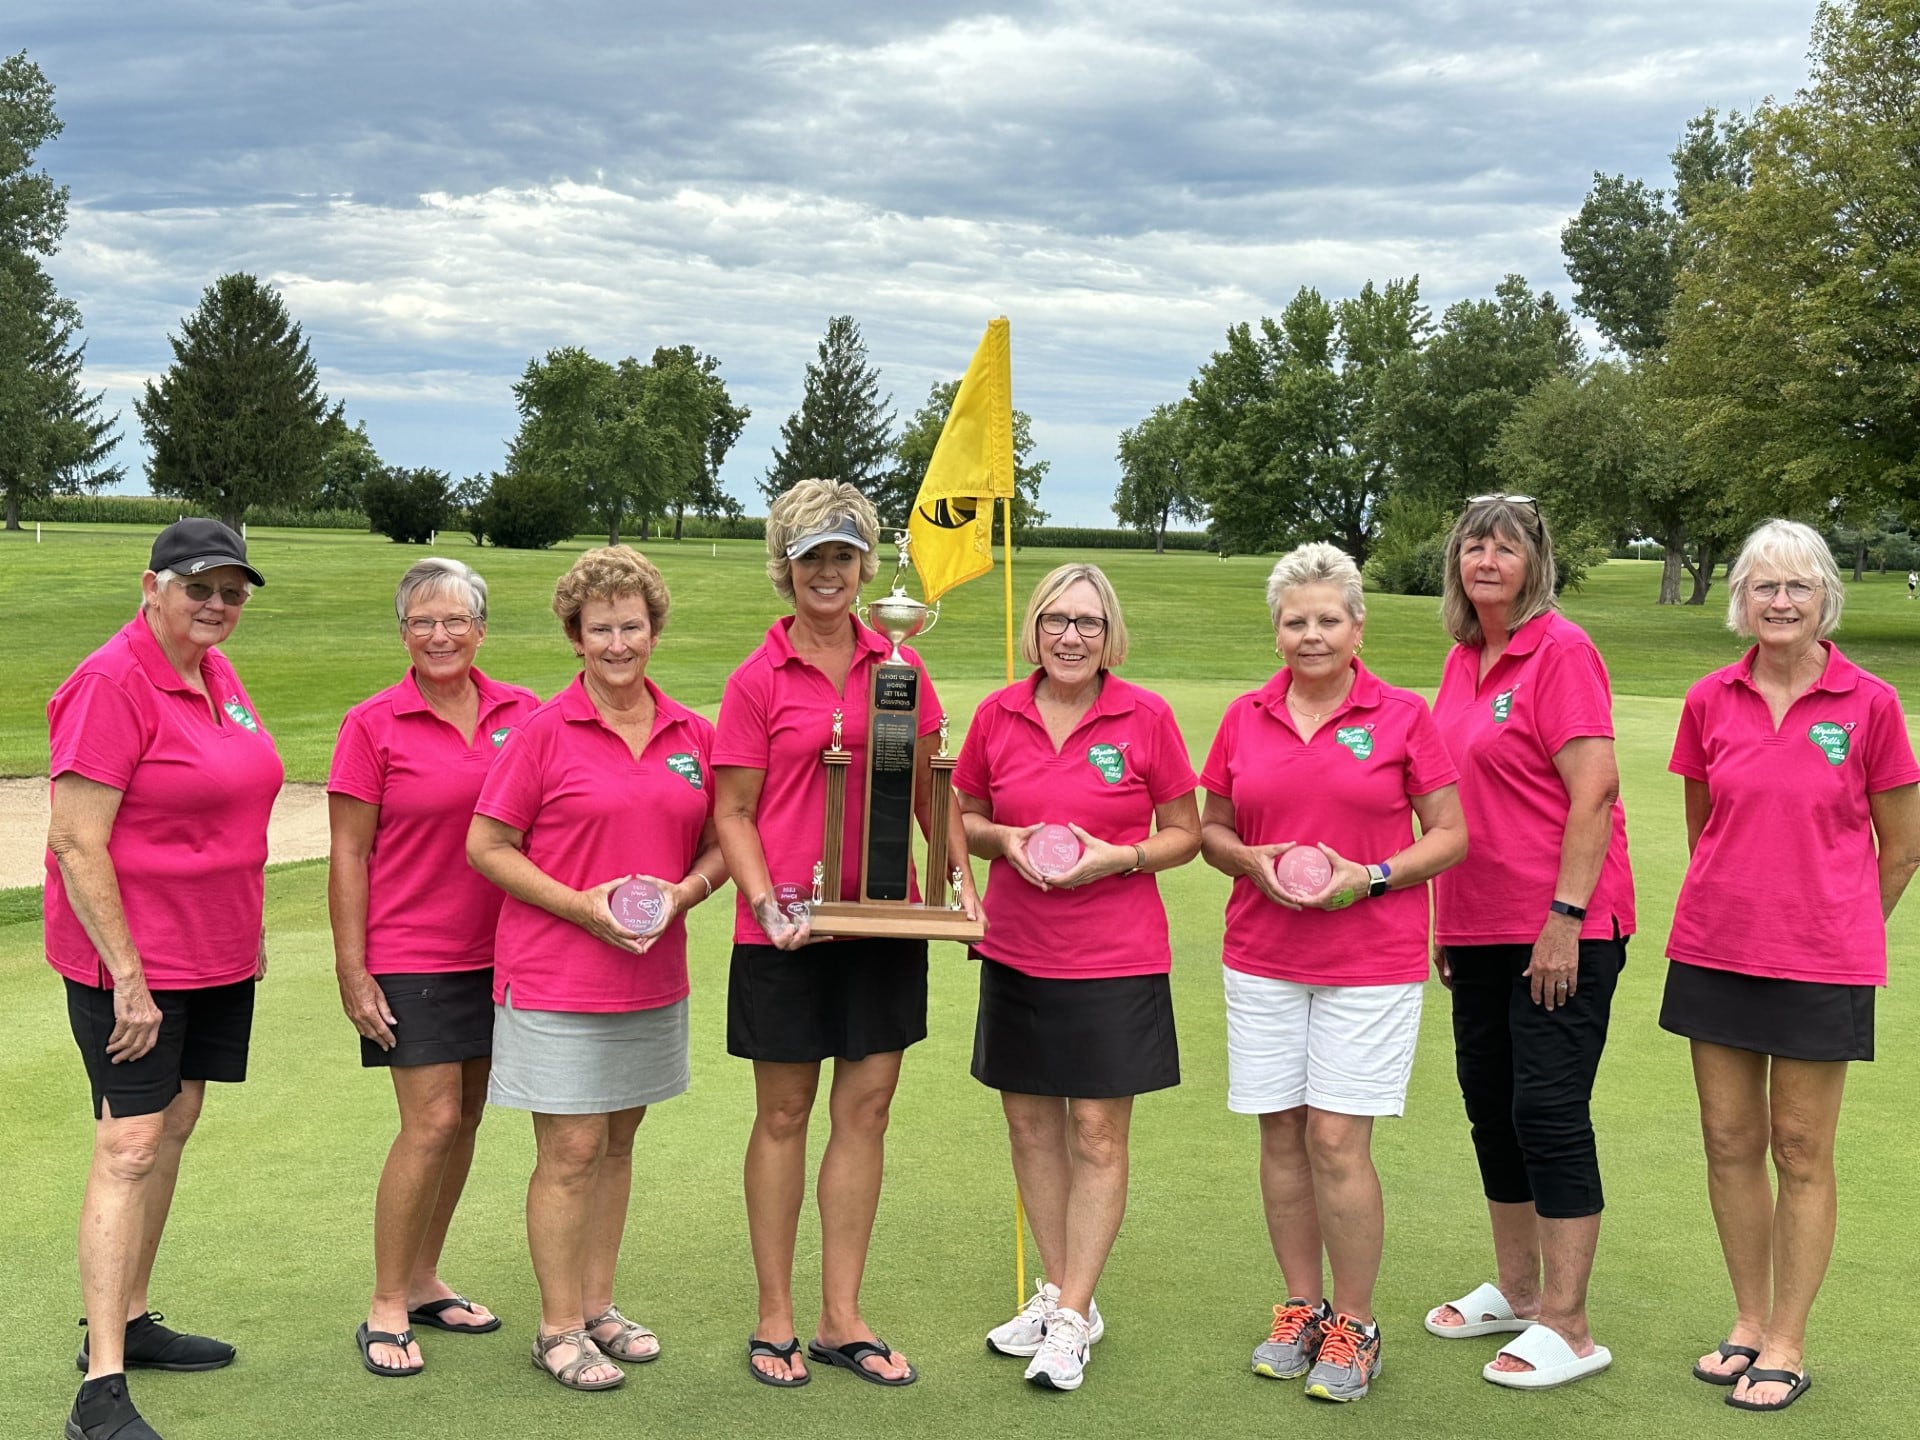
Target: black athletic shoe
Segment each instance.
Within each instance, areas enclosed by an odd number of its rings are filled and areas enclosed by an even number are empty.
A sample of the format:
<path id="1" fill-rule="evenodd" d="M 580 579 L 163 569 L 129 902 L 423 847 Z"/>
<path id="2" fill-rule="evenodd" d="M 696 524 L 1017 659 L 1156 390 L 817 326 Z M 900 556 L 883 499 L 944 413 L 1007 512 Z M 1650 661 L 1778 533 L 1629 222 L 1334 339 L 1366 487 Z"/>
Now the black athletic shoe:
<path id="1" fill-rule="evenodd" d="M 145 1368 L 186 1372 L 210 1371 L 233 1363 L 237 1350 L 228 1343 L 207 1337 L 180 1333 L 160 1324 L 165 1317 L 157 1312 L 149 1312 L 127 1324 L 124 1343 L 124 1364 L 126 1368 Z M 76 1359 L 77 1367 L 84 1372 L 89 1368 L 89 1344 L 84 1338 Z M 88 1323 L 83 1317 L 78 1323 L 84 1328 Z"/>
<path id="2" fill-rule="evenodd" d="M 127 1393 L 125 1375 L 118 1373 L 83 1382 L 65 1426 L 66 1440 L 162 1440 L 140 1415 Z"/>

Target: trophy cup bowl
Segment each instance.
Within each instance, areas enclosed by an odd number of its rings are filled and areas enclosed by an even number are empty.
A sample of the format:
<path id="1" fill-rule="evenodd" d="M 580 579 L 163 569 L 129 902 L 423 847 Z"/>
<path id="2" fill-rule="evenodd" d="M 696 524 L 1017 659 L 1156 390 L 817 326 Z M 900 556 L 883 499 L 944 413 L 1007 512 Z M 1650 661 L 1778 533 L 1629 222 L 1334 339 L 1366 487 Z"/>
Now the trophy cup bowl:
<path id="1" fill-rule="evenodd" d="M 904 663 L 899 648 L 905 641 L 931 628 L 929 606 L 897 589 L 892 593 L 869 602 L 865 607 L 867 623 L 887 636 L 893 647 L 888 663 Z"/>

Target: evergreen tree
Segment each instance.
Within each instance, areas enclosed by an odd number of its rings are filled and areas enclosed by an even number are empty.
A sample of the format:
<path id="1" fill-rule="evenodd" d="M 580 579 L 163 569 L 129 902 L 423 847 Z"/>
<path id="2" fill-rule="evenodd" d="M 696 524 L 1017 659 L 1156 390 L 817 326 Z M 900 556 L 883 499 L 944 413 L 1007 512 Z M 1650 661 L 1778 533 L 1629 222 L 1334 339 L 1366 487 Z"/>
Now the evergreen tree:
<path id="1" fill-rule="evenodd" d="M 886 478 L 893 465 L 891 395 L 881 396 L 879 373 L 868 364 L 865 343 L 852 316 L 833 317 L 817 350 L 817 362 L 807 366 L 802 404 L 782 426 L 780 442 L 761 488 L 769 503 L 802 478 L 818 478 L 849 483 L 869 494 Z"/>
<path id="2" fill-rule="evenodd" d="M 308 504 L 319 481 L 329 412 L 307 344 L 277 293 L 249 274 L 235 273 L 217 279 L 170 342 L 175 358 L 158 383 L 148 382 L 134 404 L 150 447 L 149 479 L 155 494 L 177 496 L 238 530 L 248 506 Z"/>

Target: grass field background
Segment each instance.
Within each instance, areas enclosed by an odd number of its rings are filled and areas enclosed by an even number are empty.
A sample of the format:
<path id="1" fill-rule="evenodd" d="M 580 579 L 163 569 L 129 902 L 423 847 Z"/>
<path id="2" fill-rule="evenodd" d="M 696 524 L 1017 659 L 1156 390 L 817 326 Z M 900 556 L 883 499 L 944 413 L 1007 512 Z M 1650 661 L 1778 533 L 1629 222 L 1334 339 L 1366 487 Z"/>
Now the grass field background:
<path id="1" fill-rule="evenodd" d="M 1387 1195 L 1388 1241 L 1377 1301 L 1386 1336 L 1383 1378 L 1358 1407 L 1321 1407 L 1245 1368 L 1279 1292 L 1257 1201 L 1254 1123 L 1227 1114 L 1218 962 L 1224 879 L 1197 864 L 1161 878 L 1173 925 L 1183 1085 L 1137 1105 L 1130 1214 L 1099 1294 L 1109 1326 L 1081 1392 L 1057 1397 L 1021 1384 L 1019 1362 L 988 1356 L 979 1336 L 1013 1308 L 1011 1184 L 997 1099 L 968 1078 L 975 973 L 956 948 L 936 946 L 929 1039 L 908 1056 L 866 1292 L 869 1318 L 922 1369 L 920 1385 L 887 1393 L 832 1371 L 792 1394 L 752 1384 L 742 1354 L 755 1309 L 738 1169 L 752 1107 L 749 1067 L 723 1053 L 728 905 L 693 916 L 694 1090 L 652 1114 L 642 1131 L 619 1302 L 660 1331 L 667 1354 L 612 1395 L 574 1396 L 534 1374 L 525 1357 L 537 1311 L 520 1214 L 532 1140 L 523 1115 L 491 1111 L 444 1273 L 508 1320 L 493 1337 L 426 1336 L 427 1375 L 399 1384 L 362 1372 L 351 1340 L 369 1289 L 371 1191 L 394 1125 L 387 1077 L 362 1070 L 334 991 L 319 862 L 275 869 L 267 883 L 274 966 L 260 996 L 251 1081 L 215 1090 L 187 1161 L 154 1292 L 169 1317 L 238 1342 L 241 1362 L 211 1376 L 135 1376 L 135 1394 L 168 1438 L 612 1434 L 828 1436 L 872 1428 L 905 1435 L 1248 1435 L 1269 1432 L 1474 1436 L 1552 1428 L 1558 1437 L 1710 1434 L 1751 1425 L 1686 1370 L 1724 1331 L 1732 1310 L 1710 1220 L 1684 1043 L 1656 1029 L 1662 946 L 1684 860 L 1679 783 L 1664 772 L 1680 695 L 1694 678 L 1739 653 L 1721 609 L 1656 608 L 1654 565 L 1603 566 L 1566 608 L 1597 640 L 1610 666 L 1641 923 L 1621 987 L 1595 1109 L 1610 1200 L 1591 1297 L 1596 1334 L 1617 1357 L 1608 1375 L 1548 1396 L 1500 1392 L 1478 1378 L 1498 1341 L 1439 1342 L 1419 1329 L 1423 1311 L 1491 1276 L 1484 1213 L 1454 1080 L 1444 992 L 1432 986 L 1406 1118 L 1380 1123 L 1374 1147 Z M 84 1079 L 40 945 L 37 893 L 0 891 L 0 1193 L 6 1205 L 0 1269 L 0 1437 L 54 1434 L 77 1381 L 73 1233 L 90 1140 Z M 1902 979 L 1917 938 L 1911 909 L 1893 923 L 1895 988 L 1881 994 L 1878 1064 L 1855 1067 L 1841 1129 L 1841 1235 L 1810 1338 L 1816 1389 L 1783 1423 L 1801 1434 L 1900 1435 L 1920 1422 L 1902 1367 L 1881 1352 L 1907 1334 L 1920 1175 L 1910 1100 L 1919 1014 Z M 252 554 L 269 577 L 228 647 L 297 779 L 321 779 L 339 714 L 401 672 L 390 588 L 415 551 L 357 534 L 255 531 Z M 45 773 L 44 701 L 56 683 L 132 613 L 150 535 L 88 526 L 0 540 L 6 685 L 0 688 L 0 774 Z M 1129 677 L 1169 695 L 1198 760 L 1227 701 L 1272 673 L 1262 560 L 1103 552 L 1135 635 Z M 652 672 L 669 691 L 711 714 L 727 674 L 778 610 L 751 544 L 649 545 L 672 587 L 675 611 Z M 545 602 L 580 543 L 540 554 L 448 547 L 486 573 L 494 594 L 484 667 L 551 694 L 574 667 Z M 923 647 L 957 730 L 1002 674 L 998 575 L 955 593 Z M 1920 680 L 1920 613 L 1897 576 L 1851 587 L 1841 645 L 1910 695 Z M 1431 600 L 1374 596 L 1365 657 L 1388 680 L 1431 691 L 1444 649 Z M 817 1287 L 817 1223 L 808 1205 L 797 1278 L 803 1336 Z M 1045 569 L 1069 556 L 1026 551 L 1016 558 L 1017 600 Z"/>

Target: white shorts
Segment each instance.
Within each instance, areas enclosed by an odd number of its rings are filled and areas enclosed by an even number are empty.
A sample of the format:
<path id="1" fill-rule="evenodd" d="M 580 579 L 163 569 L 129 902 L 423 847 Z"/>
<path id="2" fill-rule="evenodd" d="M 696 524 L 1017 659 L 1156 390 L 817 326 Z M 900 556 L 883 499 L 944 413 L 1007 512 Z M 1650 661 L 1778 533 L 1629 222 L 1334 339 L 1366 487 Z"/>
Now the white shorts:
<path id="1" fill-rule="evenodd" d="M 1316 986 L 1252 975 L 1224 967 L 1227 1018 L 1230 1111 L 1246 1114 L 1274 1113 L 1306 1106 L 1338 1114 L 1373 1116 L 1402 1115 L 1419 1031 L 1424 989 L 1422 982 L 1374 986 Z"/>

